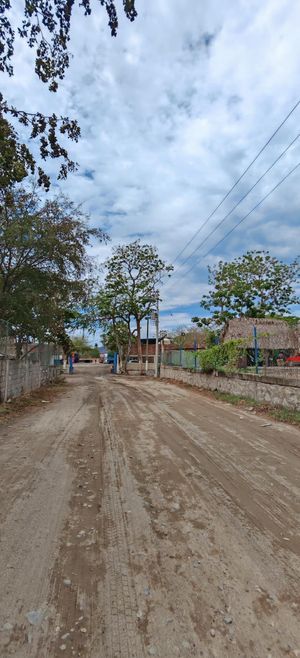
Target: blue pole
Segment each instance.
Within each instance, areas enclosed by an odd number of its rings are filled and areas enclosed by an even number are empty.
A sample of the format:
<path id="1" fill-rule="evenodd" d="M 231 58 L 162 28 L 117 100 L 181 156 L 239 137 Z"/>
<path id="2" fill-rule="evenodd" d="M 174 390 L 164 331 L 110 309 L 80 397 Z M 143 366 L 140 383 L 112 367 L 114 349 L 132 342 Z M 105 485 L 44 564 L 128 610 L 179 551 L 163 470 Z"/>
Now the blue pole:
<path id="1" fill-rule="evenodd" d="M 117 374 L 117 370 L 118 358 L 118 354 L 116 351 L 114 354 L 114 361 L 113 368 L 114 374 Z"/>
<path id="2" fill-rule="evenodd" d="M 257 329 L 255 325 L 253 328 L 254 345 L 255 357 L 255 371 L 257 375 L 258 373 L 258 350 L 257 333 Z"/>
<path id="3" fill-rule="evenodd" d="M 196 338 L 194 338 L 194 349 L 195 353 L 197 351 L 197 347 L 198 347 Z M 194 358 L 195 360 L 195 370 L 197 367 L 197 356 L 196 353 Z"/>
<path id="4" fill-rule="evenodd" d="M 74 368 L 73 369 L 73 364 L 72 355 L 70 355 L 69 358 L 69 374 L 73 374 Z"/>

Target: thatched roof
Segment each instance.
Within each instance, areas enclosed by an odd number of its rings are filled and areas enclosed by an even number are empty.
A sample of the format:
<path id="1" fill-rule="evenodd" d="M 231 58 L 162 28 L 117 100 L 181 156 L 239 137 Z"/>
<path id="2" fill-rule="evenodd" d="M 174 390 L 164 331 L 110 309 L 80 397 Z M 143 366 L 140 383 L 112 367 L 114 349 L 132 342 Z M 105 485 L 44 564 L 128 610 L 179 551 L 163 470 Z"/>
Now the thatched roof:
<path id="1" fill-rule="evenodd" d="M 253 327 L 256 325 L 259 347 L 263 349 L 288 349 L 298 351 L 300 350 L 300 320 L 297 326 L 292 326 L 283 320 L 253 318 L 234 318 L 229 321 L 222 334 L 222 342 L 234 339 L 244 339 L 246 347 L 253 348 Z"/>

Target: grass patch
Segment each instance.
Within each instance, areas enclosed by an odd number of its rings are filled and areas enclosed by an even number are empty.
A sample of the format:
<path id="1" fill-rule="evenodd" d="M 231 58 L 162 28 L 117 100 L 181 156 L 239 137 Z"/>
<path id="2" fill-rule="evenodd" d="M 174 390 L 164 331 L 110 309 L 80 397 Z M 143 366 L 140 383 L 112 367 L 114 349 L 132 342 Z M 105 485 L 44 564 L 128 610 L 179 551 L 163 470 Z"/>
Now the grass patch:
<path id="1" fill-rule="evenodd" d="M 251 410 L 254 410 L 258 413 L 265 414 L 274 419 L 283 422 L 295 425 L 300 427 L 300 411 L 288 409 L 280 407 L 274 407 L 265 403 L 260 403 L 249 397 L 245 397 L 239 396 L 229 393 L 215 391 L 211 393 L 216 399 L 227 402 L 234 405 Z"/>

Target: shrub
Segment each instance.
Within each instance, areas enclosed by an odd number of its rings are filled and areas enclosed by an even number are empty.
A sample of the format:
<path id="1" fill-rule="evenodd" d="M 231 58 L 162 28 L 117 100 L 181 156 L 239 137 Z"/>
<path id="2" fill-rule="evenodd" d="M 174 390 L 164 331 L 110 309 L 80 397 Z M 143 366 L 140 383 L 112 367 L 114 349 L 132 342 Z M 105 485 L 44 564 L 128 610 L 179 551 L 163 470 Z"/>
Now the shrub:
<path id="1" fill-rule="evenodd" d="M 245 349 L 243 340 L 232 340 L 220 345 L 216 345 L 203 351 L 198 352 L 198 356 L 201 369 L 206 373 L 210 373 L 214 371 L 220 371 L 231 372 L 237 369 L 239 360 Z"/>

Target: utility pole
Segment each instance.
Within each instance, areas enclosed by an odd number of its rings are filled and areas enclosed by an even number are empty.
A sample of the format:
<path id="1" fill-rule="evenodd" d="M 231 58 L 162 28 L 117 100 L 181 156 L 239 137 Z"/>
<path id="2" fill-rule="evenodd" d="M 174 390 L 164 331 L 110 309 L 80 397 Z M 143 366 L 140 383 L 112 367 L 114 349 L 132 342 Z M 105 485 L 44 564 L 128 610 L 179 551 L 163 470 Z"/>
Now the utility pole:
<path id="1" fill-rule="evenodd" d="M 150 318 L 148 315 L 146 319 L 147 323 L 147 327 L 146 342 L 146 362 L 145 366 L 146 374 L 148 371 L 148 365 L 149 347 L 149 324 Z"/>
<path id="2" fill-rule="evenodd" d="M 254 347 L 255 357 L 255 371 L 257 375 L 258 373 L 258 351 L 257 332 L 257 327 L 255 326 L 253 326 Z"/>
<path id="3" fill-rule="evenodd" d="M 198 348 L 198 344 L 197 340 L 196 331 L 194 334 L 194 340 L 193 347 L 195 355 L 194 358 L 194 365 L 196 371 L 197 365 L 197 357 L 196 353 Z"/>
<path id="4" fill-rule="evenodd" d="M 155 349 L 155 378 L 158 378 L 159 374 L 159 296 L 157 296 L 157 307 L 155 315 L 156 338 Z"/>

